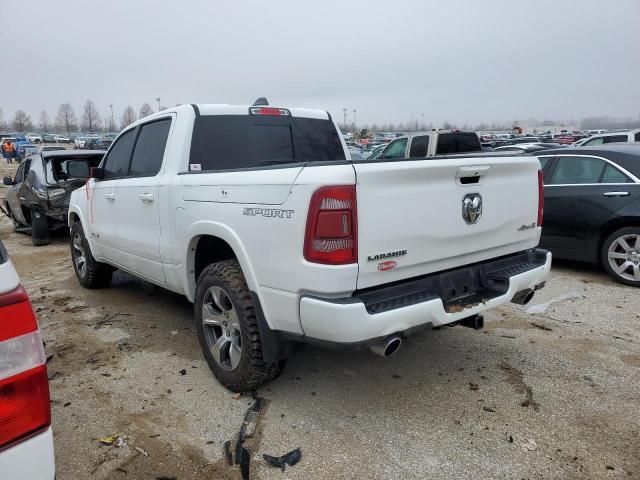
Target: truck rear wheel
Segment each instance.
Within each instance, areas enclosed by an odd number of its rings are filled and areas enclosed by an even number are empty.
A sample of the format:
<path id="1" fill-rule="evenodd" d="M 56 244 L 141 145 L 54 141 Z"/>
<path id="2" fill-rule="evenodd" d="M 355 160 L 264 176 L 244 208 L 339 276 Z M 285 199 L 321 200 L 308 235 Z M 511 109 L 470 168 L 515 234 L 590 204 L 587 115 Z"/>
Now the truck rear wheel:
<path id="1" fill-rule="evenodd" d="M 96 261 L 92 254 L 79 220 L 73 224 L 71 231 L 71 257 L 76 275 L 81 285 L 86 288 L 93 289 L 107 286 L 110 283 L 114 268 L 109 265 Z"/>
<path id="2" fill-rule="evenodd" d="M 276 377 L 284 368 L 285 360 L 270 365 L 263 360 L 262 347 L 255 307 L 240 266 L 236 260 L 226 260 L 206 266 L 198 278 L 195 305 L 196 326 L 199 340 L 207 363 L 220 383 L 227 388 L 236 392 L 245 392 L 254 390 L 264 383 Z"/>
<path id="3" fill-rule="evenodd" d="M 31 222 L 32 242 L 34 246 L 41 246 L 49 244 L 50 242 L 48 223 L 46 215 L 35 210 L 31 210 Z"/>

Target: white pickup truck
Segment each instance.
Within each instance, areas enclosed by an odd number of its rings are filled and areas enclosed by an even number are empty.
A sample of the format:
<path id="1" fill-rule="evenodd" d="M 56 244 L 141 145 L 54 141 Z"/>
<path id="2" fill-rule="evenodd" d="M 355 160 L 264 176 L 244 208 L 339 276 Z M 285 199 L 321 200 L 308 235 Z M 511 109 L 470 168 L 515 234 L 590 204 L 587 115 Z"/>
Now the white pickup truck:
<path id="1" fill-rule="evenodd" d="M 551 254 L 537 248 L 542 224 L 542 190 L 537 157 L 456 156 L 352 162 L 335 122 L 326 111 L 266 106 L 184 105 L 154 114 L 129 126 L 116 139 L 86 186 L 72 193 L 68 216 L 73 264 L 80 284 L 91 289 L 107 285 L 115 267 L 183 295 L 194 303 L 198 336 L 208 364 L 221 383 L 234 391 L 247 391 L 278 375 L 295 341 L 342 349 L 370 349 L 386 357 L 399 349 L 402 337 L 422 327 L 455 324 L 482 327 L 481 312 L 507 302 L 525 303 L 543 286 L 550 269 Z M 70 162 L 67 176 L 84 176 Z"/>

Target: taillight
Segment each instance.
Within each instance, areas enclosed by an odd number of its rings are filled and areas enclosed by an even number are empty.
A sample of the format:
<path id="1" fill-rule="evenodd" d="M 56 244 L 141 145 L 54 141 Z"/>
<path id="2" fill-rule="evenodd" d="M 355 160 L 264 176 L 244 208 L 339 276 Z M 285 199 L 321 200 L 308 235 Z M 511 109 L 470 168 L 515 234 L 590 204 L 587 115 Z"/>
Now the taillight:
<path id="1" fill-rule="evenodd" d="M 356 190 L 355 185 L 322 187 L 313 194 L 310 203 L 305 234 L 304 257 L 308 262 L 336 265 L 348 264 L 357 262 L 357 223 Z"/>
<path id="2" fill-rule="evenodd" d="M 26 292 L 22 285 L 11 292 L 0 294 L 0 449 L 50 425 L 50 413 L 49 394 L 45 355 L 36 320 Z"/>
<path id="3" fill-rule="evenodd" d="M 538 194 L 539 198 L 538 209 L 537 225 L 542 227 L 543 223 L 544 203 L 544 175 L 542 170 L 538 170 Z"/>

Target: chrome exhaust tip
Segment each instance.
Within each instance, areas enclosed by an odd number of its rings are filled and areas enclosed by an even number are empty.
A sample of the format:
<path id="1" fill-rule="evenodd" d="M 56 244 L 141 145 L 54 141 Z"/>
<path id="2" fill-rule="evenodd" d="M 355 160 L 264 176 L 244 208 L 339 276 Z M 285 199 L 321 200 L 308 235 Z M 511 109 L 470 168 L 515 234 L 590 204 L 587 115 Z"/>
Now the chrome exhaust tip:
<path id="1" fill-rule="evenodd" d="M 511 301 L 513 303 L 521 305 L 525 305 L 530 302 L 533 297 L 535 293 L 533 289 L 527 289 L 519 291 L 515 294 Z"/>
<path id="2" fill-rule="evenodd" d="M 389 357 L 397 352 L 400 348 L 402 342 L 401 337 L 394 335 L 388 337 L 380 342 L 370 347 L 371 351 L 376 354 L 383 357 Z"/>

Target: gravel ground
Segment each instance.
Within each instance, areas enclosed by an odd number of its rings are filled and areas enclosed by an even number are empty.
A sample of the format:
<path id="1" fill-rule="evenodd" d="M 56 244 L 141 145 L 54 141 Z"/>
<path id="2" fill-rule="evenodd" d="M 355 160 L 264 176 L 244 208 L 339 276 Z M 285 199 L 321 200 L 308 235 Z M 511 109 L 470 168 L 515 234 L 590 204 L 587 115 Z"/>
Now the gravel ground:
<path id="1" fill-rule="evenodd" d="M 617 285 L 599 270 L 584 265 L 555 262 L 550 281 L 526 308 L 510 304 L 487 314 L 485 331 L 478 332 L 461 327 L 426 330 L 407 339 L 399 353 L 388 360 L 366 353 L 338 353 L 309 347 L 293 356 L 283 374 L 257 393 L 268 401 L 259 418 L 256 436 L 246 443 L 252 448 L 251 479 L 323 479 L 350 478 L 419 479 L 429 478 L 474 479 L 640 478 L 640 297 L 636 289 Z M 34 248 L 29 237 L 15 232 L 6 218 L 0 219 L 0 234 L 36 308 L 50 359 L 49 366 L 58 479 L 198 479 L 241 478 L 239 469 L 226 466 L 222 444 L 236 436 L 251 398 L 237 398 L 218 384 L 203 360 L 192 323 L 192 305 L 181 297 L 118 272 L 110 288 L 97 291 L 83 290 L 75 279 L 69 257 L 68 239 L 63 234 L 46 247 Z M 301 446 L 303 460 L 283 472 L 264 463 L 262 453 L 280 455 Z M 126 439 L 121 447 L 103 445 L 96 439 L 119 433 Z M 16 168 L 1 164 L 2 177 Z M 531 306 L 539 306 L 537 315 L 526 312 Z"/>

